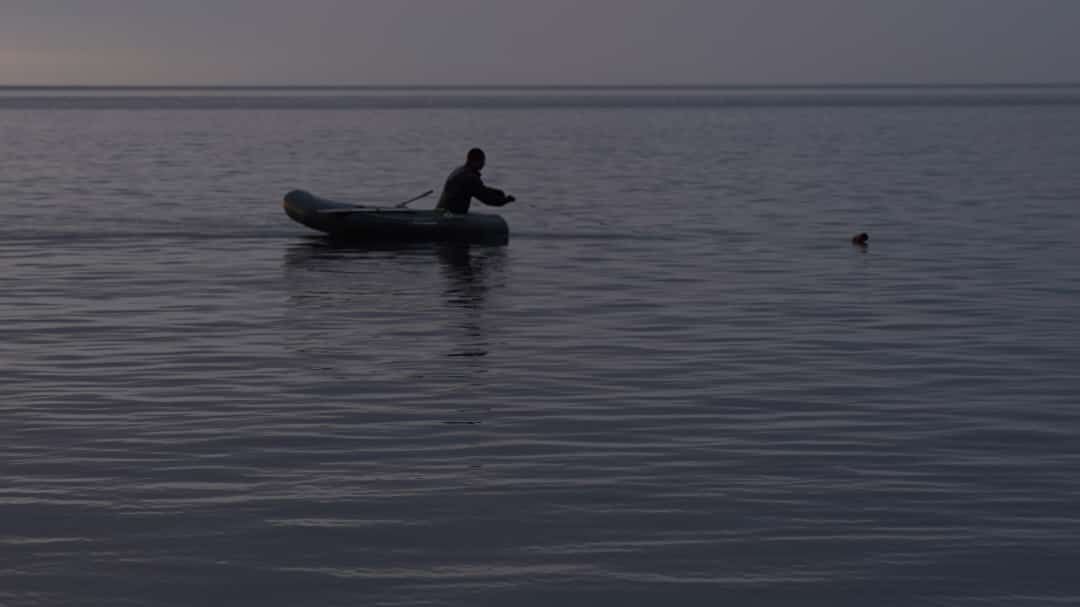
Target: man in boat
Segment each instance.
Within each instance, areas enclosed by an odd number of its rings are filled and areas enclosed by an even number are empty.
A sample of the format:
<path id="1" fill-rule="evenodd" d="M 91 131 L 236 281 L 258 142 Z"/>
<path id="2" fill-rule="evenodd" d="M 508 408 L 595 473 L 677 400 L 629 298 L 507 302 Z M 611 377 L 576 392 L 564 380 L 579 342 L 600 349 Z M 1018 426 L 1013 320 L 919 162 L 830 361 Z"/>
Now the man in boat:
<path id="1" fill-rule="evenodd" d="M 473 148 L 468 152 L 466 163 L 452 172 L 447 178 L 436 209 L 445 212 L 457 214 L 466 214 L 469 210 L 471 198 L 475 198 L 490 206 L 503 206 L 514 201 L 514 197 L 506 195 L 502 190 L 488 187 L 482 182 L 481 171 L 485 165 L 486 157 L 484 152 L 478 148 Z"/>

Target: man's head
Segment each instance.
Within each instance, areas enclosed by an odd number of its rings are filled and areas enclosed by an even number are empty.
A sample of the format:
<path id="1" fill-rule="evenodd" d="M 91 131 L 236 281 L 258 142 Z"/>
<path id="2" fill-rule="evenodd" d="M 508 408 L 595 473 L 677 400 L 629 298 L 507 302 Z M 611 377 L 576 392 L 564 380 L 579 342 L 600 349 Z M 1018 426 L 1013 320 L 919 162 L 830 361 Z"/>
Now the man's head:
<path id="1" fill-rule="evenodd" d="M 474 148 L 467 153 L 467 162 L 466 164 L 475 170 L 479 171 L 484 167 L 486 160 L 486 156 L 482 149 Z"/>

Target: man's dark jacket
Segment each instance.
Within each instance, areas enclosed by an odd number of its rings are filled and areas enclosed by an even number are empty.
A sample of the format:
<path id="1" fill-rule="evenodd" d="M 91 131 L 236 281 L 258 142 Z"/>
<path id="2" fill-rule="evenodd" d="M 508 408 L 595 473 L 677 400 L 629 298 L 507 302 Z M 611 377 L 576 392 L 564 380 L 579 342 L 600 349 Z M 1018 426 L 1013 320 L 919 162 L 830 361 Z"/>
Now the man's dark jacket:
<path id="1" fill-rule="evenodd" d="M 487 205 L 500 206 L 507 204 L 507 195 L 501 190 L 485 186 L 479 172 L 467 165 L 463 165 L 452 172 L 446 180 L 440 199 L 436 207 L 457 214 L 464 214 L 468 212 L 472 198 L 476 198 Z"/>

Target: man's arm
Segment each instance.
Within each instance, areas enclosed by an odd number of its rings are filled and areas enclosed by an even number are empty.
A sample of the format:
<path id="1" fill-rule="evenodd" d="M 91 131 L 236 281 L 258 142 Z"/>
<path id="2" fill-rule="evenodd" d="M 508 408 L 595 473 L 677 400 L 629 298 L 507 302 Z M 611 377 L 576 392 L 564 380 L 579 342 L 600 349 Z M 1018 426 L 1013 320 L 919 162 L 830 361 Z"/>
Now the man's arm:
<path id="1" fill-rule="evenodd" d="M 487 187 L 479 176 L 469 180 L 468 189 L 468 193 L 473 197 L 479 200 L 484 204 L 497 207 L 506 205 L 514 200 L 513 196 L 508 196 L 501 190 L 494 188 Z"/>

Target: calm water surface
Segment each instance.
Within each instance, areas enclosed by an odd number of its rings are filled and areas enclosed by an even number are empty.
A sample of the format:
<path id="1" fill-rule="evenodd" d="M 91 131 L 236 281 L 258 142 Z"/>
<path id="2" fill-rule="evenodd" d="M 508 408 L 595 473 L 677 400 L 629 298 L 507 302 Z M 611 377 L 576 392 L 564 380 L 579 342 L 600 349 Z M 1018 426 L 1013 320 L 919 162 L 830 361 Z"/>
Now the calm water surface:
<path id="1" fill-rule="evenodd" d="M 1005 90 L 643 91 L 241 91 L 0 91 L 0 605 L 715 605 L 1044 605 L 1080 603 L 1080 250 L 1080 96 L 1074 88 Z M 279 200 L 292 187 L 355 202 L 391 203 L 435 187 L 472 144 L 489 150 L 488 179 L 521 199 L 503 211 L 512 228 L 509 247 L 336 246 L 286 218 Z M 866 250 L 847 242 L 859 230 L 872 235 Z"/>

